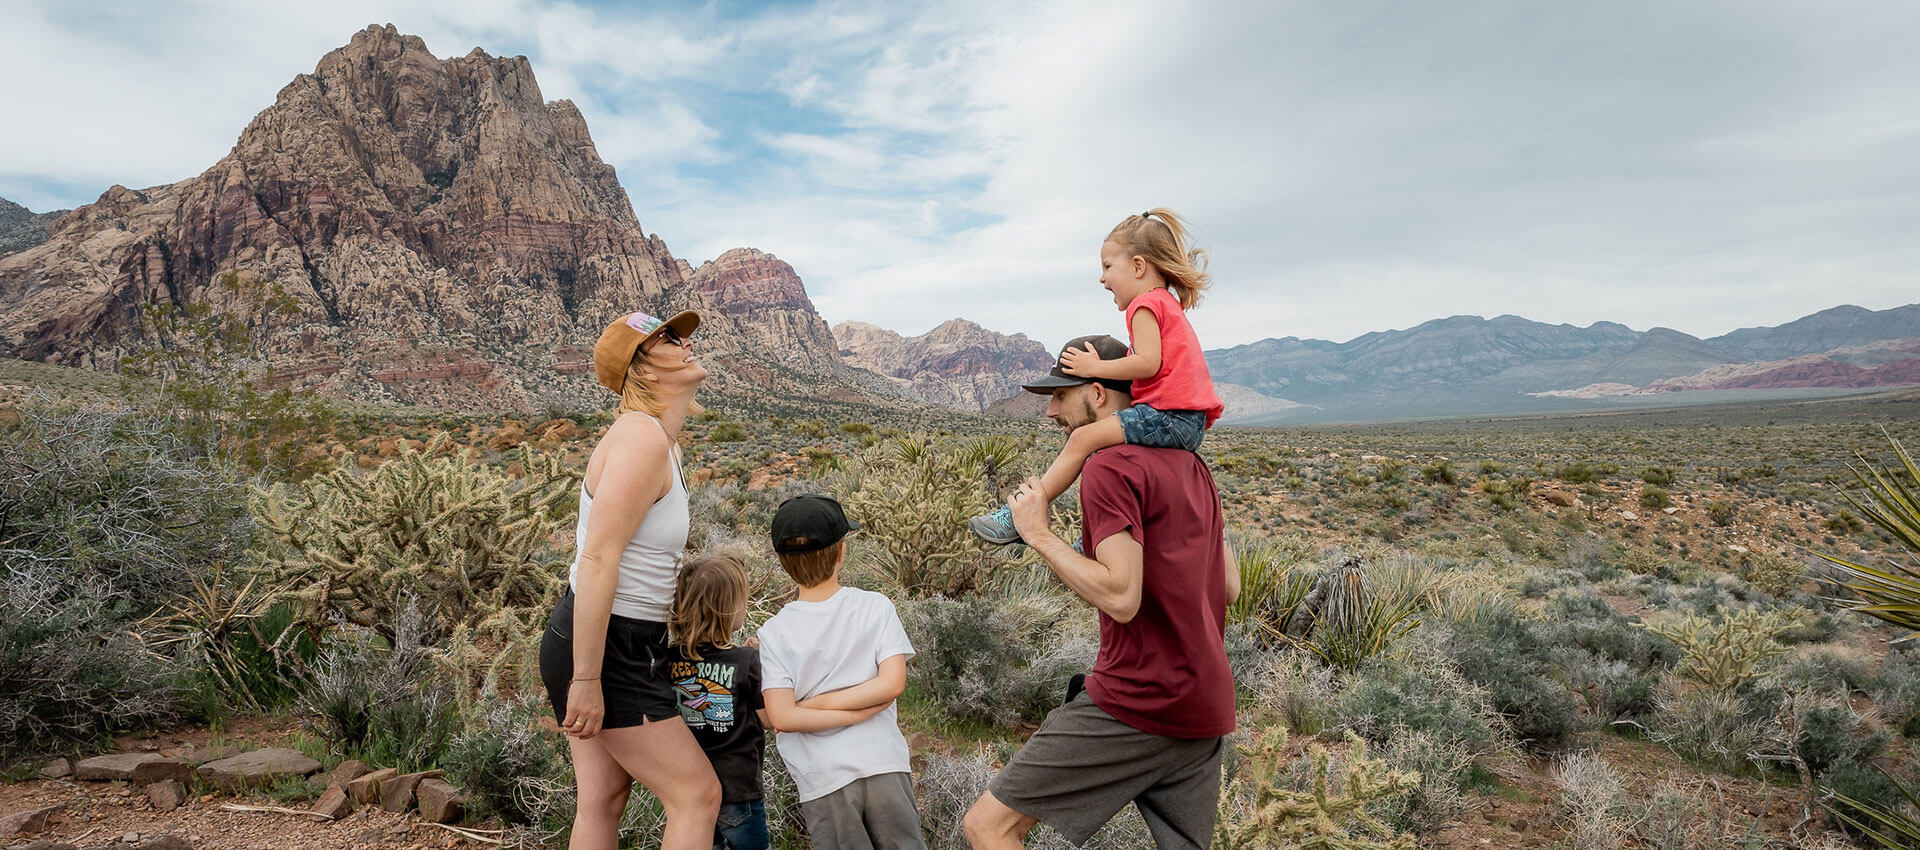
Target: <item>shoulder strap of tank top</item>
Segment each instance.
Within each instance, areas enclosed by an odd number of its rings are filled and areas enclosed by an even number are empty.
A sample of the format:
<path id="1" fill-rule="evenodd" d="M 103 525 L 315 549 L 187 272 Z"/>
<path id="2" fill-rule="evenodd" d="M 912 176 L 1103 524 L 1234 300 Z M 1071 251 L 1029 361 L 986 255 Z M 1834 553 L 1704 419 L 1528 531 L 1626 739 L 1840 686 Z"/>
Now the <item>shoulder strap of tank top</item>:
<path id="1" fill-rule="evenodd" d="M 687 490 L 685 482 L 684 473 L 681 463 L 680 448 L 672 436 L 665 431 L 664 426 L 656 416 L 649 415 L 649 417 L 661 431 L 663 436 L 667 438 L 669 449 L 669 457 L 673 465 L 675 478 L 679 483 L 683 493 Z"/>

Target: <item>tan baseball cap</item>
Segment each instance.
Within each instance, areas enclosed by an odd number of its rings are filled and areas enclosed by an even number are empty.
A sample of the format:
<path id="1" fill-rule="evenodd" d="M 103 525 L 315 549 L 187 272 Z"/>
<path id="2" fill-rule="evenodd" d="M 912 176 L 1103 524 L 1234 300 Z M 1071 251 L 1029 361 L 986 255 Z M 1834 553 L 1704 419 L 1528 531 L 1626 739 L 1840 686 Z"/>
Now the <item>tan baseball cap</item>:
<path id="1" fill-rule="evenodd" d="M 701 318 L 695 311 L 684 310 L 664 320 L 642 312 L 635 312 L 614 320 L 602 333 L 594 349 L 595 370 L 600 384 L 617 393 L 622 392 L 628 368 L 637 350 L 665 330 L 670 329 L 681 339 L 688 339 L 701 324 Z"/>

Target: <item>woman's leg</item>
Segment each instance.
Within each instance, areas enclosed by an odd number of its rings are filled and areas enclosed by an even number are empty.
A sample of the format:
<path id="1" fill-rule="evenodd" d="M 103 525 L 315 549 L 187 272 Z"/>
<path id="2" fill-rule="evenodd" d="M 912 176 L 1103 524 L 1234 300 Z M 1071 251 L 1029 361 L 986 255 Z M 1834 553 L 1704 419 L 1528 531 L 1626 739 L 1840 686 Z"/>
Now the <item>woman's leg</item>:
<path id="1" fill-rule="evenodd" d="M 710 762 L 681 718 L 675 717 L 660 721 L 650 721 L 641 726 L 604 730 L 593 740 L 601 743 L 625 774 L 640 782 L 660 800 L 667 819 L 661 850 L 711 850 L 716 819 L 722 796 L 720 787 Z"/>
<path id="2" fill-rule="evenodd" d="M 604 745 L 608 732 L 604 731 L 590 739 L 569 738 L 578 795 L 575 817 L 569 843 L 570 850 L 612 850 L 618 843 L 618 826 L 631 792 L 631 777 Z"/>

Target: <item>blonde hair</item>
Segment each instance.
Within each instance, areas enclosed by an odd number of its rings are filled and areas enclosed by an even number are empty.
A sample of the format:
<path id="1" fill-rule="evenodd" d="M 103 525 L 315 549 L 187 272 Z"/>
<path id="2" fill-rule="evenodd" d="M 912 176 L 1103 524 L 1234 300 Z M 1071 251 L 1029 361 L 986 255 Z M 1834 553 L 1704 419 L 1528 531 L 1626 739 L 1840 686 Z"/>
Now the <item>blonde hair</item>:
<path id="1" fill-rule="evenodd" d="M 673 641 L 689 660 L 702 660 L 697 648 L 702 645 L 725 648 L 731 645 L 736 619 L 747 607 L 748 581 L 744 565 L 738 558 L 728 555 L 703 555 L 686 560 L 676 576 L 674 596 L 668 622 Z"/>
<path id="2" fill-rule="evenodd" d="M 646 364 L 648 352 L 646 345 L 637 348 L 628 366 L 615 416 L 636 411 L 658 418 L 666 409 L 666 401 L 660 397 L 649 369 L 657 370 L 682 367 L 664 367 Z M 698 403 L 689 401 L 689 413 L 697 416 L 703 409 Z"/>
<path id="3" fill-rule="evenodd" d="M 800 587 L 811 587 L 832 578 L 842 559 L 845 543 L 844 539 L 822 549 L 800 553 L 775 553 L 783 569 Z"/>
<path id="4" fill-rule="evenodd" d="M 1190 310 L 1197 306 L 1204 290 L 1210 287 L 1211 277 L 1206 270 L 1206 251 L 1190 247 L 1191 231 L 1186 221 L 1169 209 L 1160 207 L 1141 214 L 1129 216 L 1113 228 L 1107 239 L 1122 248 L 1128 256 L 1140 256 L 1155 268 L 1176 296 L 1183 309 Z"/>

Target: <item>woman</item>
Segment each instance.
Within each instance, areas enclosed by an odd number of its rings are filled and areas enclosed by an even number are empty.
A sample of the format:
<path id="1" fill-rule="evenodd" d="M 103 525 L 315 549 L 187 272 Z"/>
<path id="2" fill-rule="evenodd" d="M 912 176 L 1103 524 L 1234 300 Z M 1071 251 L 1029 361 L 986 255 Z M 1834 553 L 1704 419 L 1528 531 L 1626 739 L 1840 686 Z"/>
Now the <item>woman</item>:
<path id="1" fill-rule="evenodd" d="M 592 454 L 583 481 L 570 588 L 551 618 L 540 648 L 541 674 L 562 729 L 569 735 L 579 800 L 569 846 L 575 849 L 616 847 L 619 821 L 636 779 L 661 801 L 667 820 L 662 847 L 669 850 L 709 849 L 722 792 L 709 762 L 681 718 L 667 670 L 667 621 L 679 560 L 689 532 L 689 507 L 676 442 L 692 403 L 693 392 L 708 373 L 693 357 L 689 337 L 701 323 L 698 314 L 686 310 L 664 321 L 638 312 L 615 321 L 604 331 L 595 349 L 595 366 L 601 384 L 621 394 L 619 415 Z"/>

